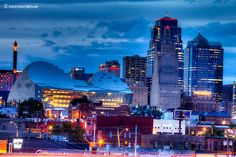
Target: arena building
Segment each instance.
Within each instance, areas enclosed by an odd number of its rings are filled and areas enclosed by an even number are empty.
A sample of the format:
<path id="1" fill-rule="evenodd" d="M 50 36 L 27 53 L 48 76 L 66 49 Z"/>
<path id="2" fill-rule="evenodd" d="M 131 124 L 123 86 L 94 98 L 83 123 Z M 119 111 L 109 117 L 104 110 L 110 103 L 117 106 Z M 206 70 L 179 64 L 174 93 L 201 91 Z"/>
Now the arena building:
<path id="1" fill-rule="evenodd" d="M 60 69 L 56 66 L 47 62 L 42 61 L 38 61 L 30 64 L 25 68 L 16 81 L 9 94 L 8 101 L 12 101 L 21 102 L 30 98 L 34 98 L 44 102 L 46 107 L 55 107 L 66 108 L 69 106 L 71 99 L 78 98 L 86 94 L 90 100 L 95 103 L 100 101 L 104 107 L 118 107 L 122 105 L 128 105 L 132 103 L 132 93 L 127 84 L 121 80 L 121 79 L 110 73 L 101 71 L 95 74 L 86 82 L 82 80 L 75 80 L 71 78 L 69 73 L 65 73 L 62 69 Z"/>

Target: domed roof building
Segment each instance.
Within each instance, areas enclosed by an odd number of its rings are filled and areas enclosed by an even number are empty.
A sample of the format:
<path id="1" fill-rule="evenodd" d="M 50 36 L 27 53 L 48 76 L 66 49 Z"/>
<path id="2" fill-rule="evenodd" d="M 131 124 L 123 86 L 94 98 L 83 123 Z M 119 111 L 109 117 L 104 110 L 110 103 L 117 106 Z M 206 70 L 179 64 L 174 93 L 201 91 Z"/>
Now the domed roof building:
<path id="1" fill-rule="evenodd" d="M 103 105 L 107 107 L 117 107 L 121 105 L 126 105 L 130 104 L 130 96 L 132 93 L 127 84 L 119 78 L 112 74 L 107 72 L 100 71 L 95 74 L 86 82 L 82 80 L 74 80 L 71 78 L 69 73 L 66 73 L 61 69 L 54 65 L 47 62 L 41 61 L 37 61 L 28 65 L 23 71 L 19 77 L 16 81 L 9 94 L 8 101 L 17 101 L 17 102 L 26 100 L 30 98 L 34 98 L 42 101 L 51 107 L 61 107 L 66 108 L 69 104 L 72 99 L 87 95 L 91 101 L 95 102 L 102 102 Z"/>

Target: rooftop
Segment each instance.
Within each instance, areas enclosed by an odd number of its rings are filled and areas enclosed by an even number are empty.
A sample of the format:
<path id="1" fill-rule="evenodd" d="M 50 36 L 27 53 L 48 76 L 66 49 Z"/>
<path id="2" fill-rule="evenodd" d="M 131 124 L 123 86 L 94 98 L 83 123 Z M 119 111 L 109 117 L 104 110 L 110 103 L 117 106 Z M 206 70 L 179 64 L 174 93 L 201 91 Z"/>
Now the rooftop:
<path id="1" fill-rule="evenodd" d="M 41 61 L 37 61 L 28 65 L 24 70 L 22 74 L 27 74 L 32 81 L 36 84 L 41 87 L 45 87 L 58 89 L 69 90 L 81 91 L 94 92 L 102 92 L 107 91 L 107 92 L 111 91 L 112 92 L 131 93 L 131 91 L 128 87 L 128 85 L 119 78 L 114 75 L 107 72 L 97 72 L 88 82 L 88 83 L 82 80 L 74 80 L 71 78 L 69 73 L 65 73 L 62 69 L 60 69 L 56 66 L 47 62 Z"/>
<path id="2" fill-rule="evenodd" d="M 231 117 L 228 113 L 222 112 L 192 112 L 193 115 L 197 115 L 205 117 L 229 117 L 230 118 Z"/>

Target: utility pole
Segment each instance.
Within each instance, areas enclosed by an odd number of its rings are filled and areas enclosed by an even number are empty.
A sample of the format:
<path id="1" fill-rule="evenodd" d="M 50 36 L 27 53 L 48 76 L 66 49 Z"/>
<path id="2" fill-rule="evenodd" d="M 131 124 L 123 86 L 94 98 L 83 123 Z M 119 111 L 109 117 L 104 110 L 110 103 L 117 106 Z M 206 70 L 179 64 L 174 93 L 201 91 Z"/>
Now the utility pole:
<path id="1" fill-rule="evenodd" d="M 135 126 L 135 138 L 134 151 L 134 156 L 136 157 L 137 155 L 137 123 Z"/>
<path id="2" fill-rule="evenodd" d="M 95 147 L 96 139 L 96 127 L 95 123 L 93 123 L 94 129 L 93 134 L 94 132 L 93 139 L 93 143 Z"/>
<path id="3" fill-rule="evenodd" d="M 9 122 L 14 125 L 16 129 L 16 136 L 18 139 L 19 135 L 19 128 L 18 123 L 11 121 Z"/>
<path id="4" fill-rule="evenodd" d="M 120 138 L 119 127 L 117 127 L 117 138 L 118 148 L 120 148 Z"/>

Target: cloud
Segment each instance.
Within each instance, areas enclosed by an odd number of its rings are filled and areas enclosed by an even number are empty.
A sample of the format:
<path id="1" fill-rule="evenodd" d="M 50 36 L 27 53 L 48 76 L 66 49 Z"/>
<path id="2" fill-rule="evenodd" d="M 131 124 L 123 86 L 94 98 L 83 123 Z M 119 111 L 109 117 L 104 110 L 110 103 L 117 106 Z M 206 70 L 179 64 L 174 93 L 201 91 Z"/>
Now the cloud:
<path id="1" fill-rule="evenodd" d="M 62 36 L 62 32 L 58 31 L 54 31 L 52 35 L 54 37 L 61 37 Z"/>
<path id="2" fill-rule="evenodd" d="M 56 44 L 54 41 L 48 40 L 44 40 L 45 44 L 42 46 L 49 47 L 50 47 Z"/>
<path id="3" fill-rule="evenodd" d="M 183 36 L 185 43 L 185 45 L 188 40 L 192 40 L 197 34 L 199 31 L 204 36 L 210 41 L 217 42 L 221 42 L 224 48 L 225 47 L 232 47 L 236 46 L 235 39 L 236 41 L 236 31 L 234 28 L 236 27 L 236 23 L 225 23 L 215 22 L 213 23 L 209 23 L 203 26 L 189 27 L 184 27 L 182 33 L 183 31 Z"/>

